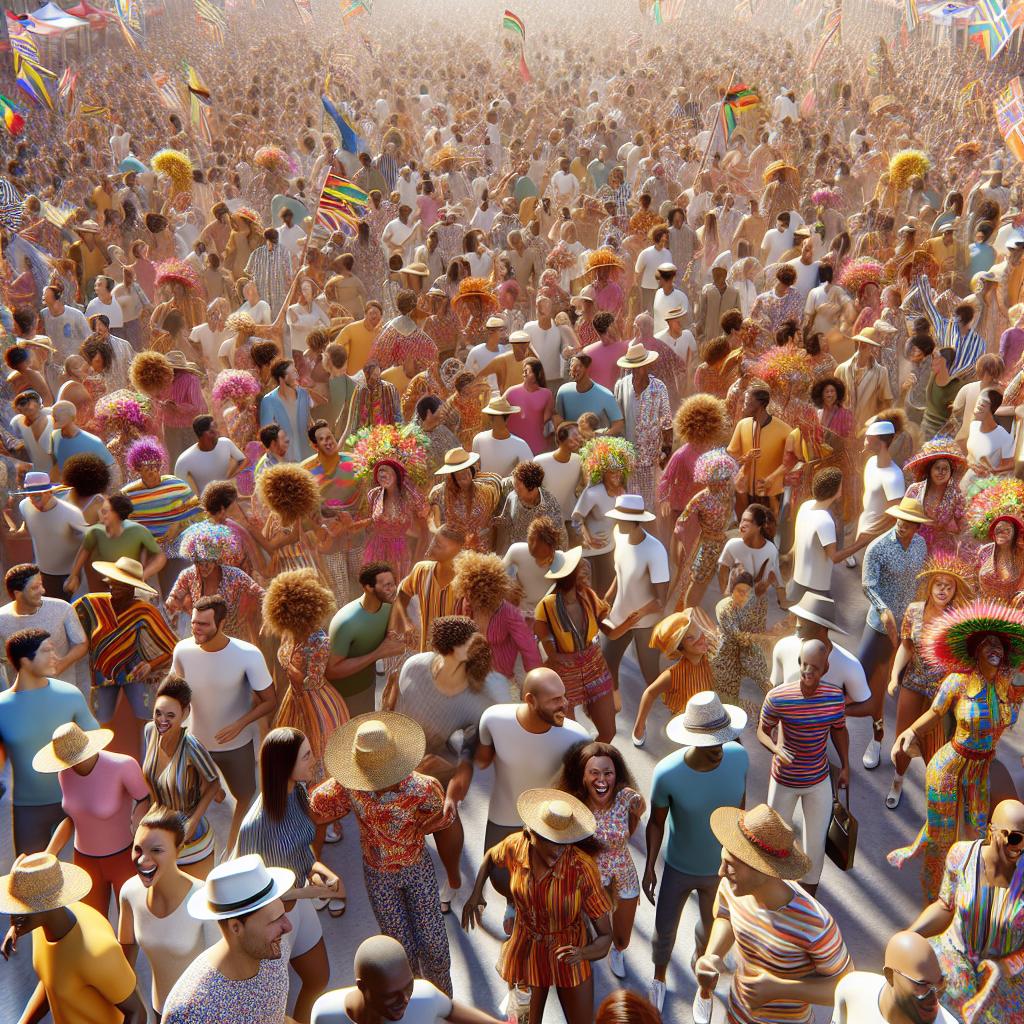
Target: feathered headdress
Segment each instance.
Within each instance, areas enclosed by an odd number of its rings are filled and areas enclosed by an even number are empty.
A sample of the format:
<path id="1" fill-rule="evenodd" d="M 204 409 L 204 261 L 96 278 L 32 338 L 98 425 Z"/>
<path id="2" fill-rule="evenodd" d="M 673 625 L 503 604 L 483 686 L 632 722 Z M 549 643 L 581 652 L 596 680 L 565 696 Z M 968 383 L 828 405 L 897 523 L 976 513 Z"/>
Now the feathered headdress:
<path id="1" fill-rule="evenodd" d="M 584 477 L 592 484 L 599 483 L 605 472 L 618 470 L 622 472 L 624 477 L 628 477 L 635 467 L 636 453 L 634 446 L 624 438 L 612 436 L 594 437 L 584 444 L 580 450 L 581 468 Z"/>
<path id="2" fill-rule="evenodd" d="M 840 275 L 839 284 L 847 291 L 857 295 L 869 284 L 879 284 L 882 278 L 883 270 L 882 264 L 868 257 L 861 257 L 847 261 L 843 266 Z"/>
<path id="3" fill-rule="evenodd" d="M 773 348 L 764 353 L 754 365 L 751 371 L 755 377 L 765 382 L 771 390 L 784 390 L 788 392 L 804 392 L 809 390 L 814 377 L 812 360 L 806 351 L 788 346 Z"/>
<path id="4" fill-rule="evenodd" d="M 926 599 L 932 577 L 939 575 L 946 575 L 956 580 L 958 586 L 957 597 L 951 607 L 958 607 L 973 597 L 977 578 L 977 564 L 953 552 L 937 551 L 929 556 L 917 577 L 921 582 L 919 589 L 920 599 Z"/>
<path id="5" fill-rule="evenodd" d="M 927 154 L 920 150 L 906 149 L 898 152 L 890 159 L 888 171 L 891 186 L 897 190 L 902 190 L 908 187 L 910 178 L 916 175 L 921 176 L 925 175 L 931 167 L 931 161 Z"/>
<path id="6" fill-rule="evenodd" d="M 156 264 L 156 271 L 155 282 L 157 286 L 168 284 L 177 284 L 190 291 L 197 291 L 200 287 L 200 279 L 192 266 L 183 260 L 171 259 Z"/>
<path id="7" fill-rule="evenodd" d="M 430 441 L 422 429 L 415 425 L 407 425 L 400 428 L 390 423 L 362 429 L 347 439 L 346 444 L 350 451 L 356 479 L 371 479 L 378 465 L 385 460 L 397 462 L 411 481 L 421 487 L 431 479 L 427 456 Z"/>

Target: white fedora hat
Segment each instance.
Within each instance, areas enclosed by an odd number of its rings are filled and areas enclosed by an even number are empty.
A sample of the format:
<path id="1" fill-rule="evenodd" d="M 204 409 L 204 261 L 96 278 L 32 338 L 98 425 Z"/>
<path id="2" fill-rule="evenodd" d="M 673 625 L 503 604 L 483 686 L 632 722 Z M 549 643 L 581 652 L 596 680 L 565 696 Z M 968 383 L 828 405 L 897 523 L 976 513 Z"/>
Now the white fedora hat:
<path id="1" fill-rule="evenodd" d="M 635 369 L 651 364 L 659 358 L 659 352 L 646 349 L 642 342 L 633 342 L 629 346 L 625 354 L 617 360 L 616 366 L 627 369 Z"/>
<path id="2" fill-rule="evenodd" d="M 250 854 L 227 861 L 212 869 L 203 888 L 192 895 L 187 906 L 190 916 L 199 920 L 224 920 L 254 912 L 277 899 L 294 886 L 295 876 L 291 869 L 267 868 L 259 854 Z"/>
<path id="3" fill-rule="evenodd" d="M 606 513 L 606 517 L 623 521 L 644 522 L 654 521 L 656 517 L 645 509 L 644 499 L 639 495 L 626 493 L 617 497 L 614 508 Z"/>
<path id="4" fill-rule="evenodd" d="M 691 697 L 687 702 L 684 712 L 672 718 L 666 727 L 666 734 L 672 741 L 681 745 L 698 746 L 716 746 L 734 739 L 739 736 L 747 721 L 747 713 L 739 707 L 723 704 L 715 691 L 702 691 Z"/>

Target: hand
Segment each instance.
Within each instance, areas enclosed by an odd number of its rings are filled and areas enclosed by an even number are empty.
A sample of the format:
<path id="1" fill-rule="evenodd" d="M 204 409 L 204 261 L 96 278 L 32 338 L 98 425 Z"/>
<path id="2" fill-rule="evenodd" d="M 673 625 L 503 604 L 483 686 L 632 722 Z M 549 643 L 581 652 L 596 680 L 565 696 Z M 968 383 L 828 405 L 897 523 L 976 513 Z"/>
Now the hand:
<path id="1" fill-rule="evenodd" d="M 404 640 L 400 637 L 393 637 L 390 633 L 385 640 L 377 650 L 378 658 L 383 659 L 392 657 L 396 657 L 404 653 L 405 649 L 405 645 Z"/>
<path id="2" fill-rule="evenodd" d="M 836 784 L 838 789 L 848 790 L 849 782 L 849 765 L 844 765 L 839 771 Z"/>
<path id="3" fill-rule="evenodd" d="M 897 697 L 899 686 L 899 679 L 897 676 L 893 676 L 890 680 L 887 686 L 887 695 L 893 698 Z"/>
<path id="4" fill-rule="evenodd" d="M 70 596 L 74 594 L 77 590 L 79 585 L 79 574 L 73 573 L 67 577 L 63 586 L 64 592 Z"/>
<path id="5" fill-rule="evenodd" d="M 655 868 L 651 865 L 645 869 L 642 882 L 642 888 L 645 895 L 652 905 L 656 905 L 656 896 L 657 878 Z"/>
<path id="6" fill-rule="evenodd" d="M 555 956 L 563 963 L 570 966 L 579 964 L 583 960 L 581 948 L 577 946 L 567 945 L 556 949 Z"/>
<path id="7" fill-rule="evenodd" d="M 763 478 L 757 478 L 755 481 L 755 494 L 758 496 L 762 496 L 766 495 L 767 489 L 767 480 Z"/>
<path id="8" fill-rule="evenodd" d="M 590 546 L 593 547 L 601 547 L 607 544 L 609 539 L 608 533 L 599 533 L 595 534 L 591 534 L 590 538 L 592 542 Z"/>
<path id="9" fill-rule="evenodd" d="M 780 991 L 777 979 L 771 975 L 756 969 L 754 973 L 745 975 L 737 974 L 734 979 L 737 994 L 741 1003 L 748 1008 L 754 1010 L 779 997 Z"/>
<path id="10" fill-rule="evenodd" d="M 346 892 L 342 878 L 324 865 L 310 872 L 310 881 L 315 885 L 321 886 L 331 891 L 335 898 L 346 899 Z"/>
<path id="11" fill-rule="evenodd" d="M 215 741 L 219 744 L 229 743 L 237 737 L 245 726 L 236 722 L 226 727 L 215 734 Z"/>
<path id="12" fill-rule="evenodd" d="M 898 630 L 895 619 L 892 612 L 887 608 L 880 616 L 882 623 L 891 642 L 894 647 L 898 646 L 899 642 L 899 637 Z"/>
<path id="13" fill-rule="evenodd" d="M 720 976 L 726 969 L 724 962 L 717 954 L 706 954 L 696 960 L 695 967 L 696 979 L 700 987 L 706 991 L 713 991 L 717 984 Z"/>
<path id="14" fill-rule="evenodd" d="M 774 753 L 779 759 L 783 765 L 787 765 L 791 763 L 793 759 L 792 755 L 784 745 L 784 730 L 781 720 L 777 727 L 777 738 L 774 749 Z"/>
<path id="15" fill-rule="evenodd" d="M 466 931 L 470 931 L 475 927 L 480 927 L 482 920 L 482 915 L 483 911 L 486 906 L 486 902 L 474 893 L 464 905 L 461 920 L 462 927 Z"/>
<path id="16" fill-rule="evenodd" d="M 15 928 L 12 924 L 0 944 L 0 953 L 5 961 L 9 961 L 10 957 L 16 952 L 17 942 L 18 936 Z"/>

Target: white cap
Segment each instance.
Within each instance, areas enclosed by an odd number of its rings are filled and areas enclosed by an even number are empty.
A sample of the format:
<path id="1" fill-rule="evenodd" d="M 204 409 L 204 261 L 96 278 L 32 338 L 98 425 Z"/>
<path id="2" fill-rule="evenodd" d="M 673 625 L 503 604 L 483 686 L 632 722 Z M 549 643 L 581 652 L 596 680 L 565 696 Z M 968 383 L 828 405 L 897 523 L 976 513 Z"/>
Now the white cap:
<path id="1" fill-rule="evenodd" d="M 866 436 L 890 436 L 895 434 L 895 429 L 893 424 L 886 420 L 879 420 L 870 424 L 866 430 Z"/>

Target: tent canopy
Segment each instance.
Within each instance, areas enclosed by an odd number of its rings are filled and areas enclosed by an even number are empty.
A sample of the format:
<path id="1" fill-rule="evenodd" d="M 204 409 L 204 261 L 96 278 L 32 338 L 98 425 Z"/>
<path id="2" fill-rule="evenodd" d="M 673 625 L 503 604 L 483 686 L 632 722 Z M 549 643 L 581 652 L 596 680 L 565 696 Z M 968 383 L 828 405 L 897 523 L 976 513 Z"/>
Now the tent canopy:
<path id="1" fill-rule="evenodd" d="M 111 14 L 92 5 L 86 0 L 80 0 L 80 2 L 68 8 L 66 13 L 87 21 L 94 30 L 101 30 L 109 21 L 113 20 Z"/>
<path id="2" fill-rule="evenodd" d="M 70 31 L 88 27 L 89 22 L 68 13 L 52 2 L 48 2 L 29 15 L 34 20 L 45 23 L 47 27 L 51 26 L 61 32 Z"/>

